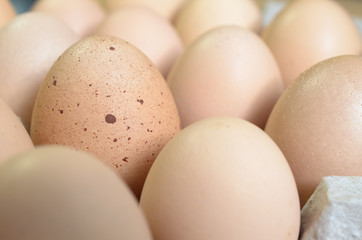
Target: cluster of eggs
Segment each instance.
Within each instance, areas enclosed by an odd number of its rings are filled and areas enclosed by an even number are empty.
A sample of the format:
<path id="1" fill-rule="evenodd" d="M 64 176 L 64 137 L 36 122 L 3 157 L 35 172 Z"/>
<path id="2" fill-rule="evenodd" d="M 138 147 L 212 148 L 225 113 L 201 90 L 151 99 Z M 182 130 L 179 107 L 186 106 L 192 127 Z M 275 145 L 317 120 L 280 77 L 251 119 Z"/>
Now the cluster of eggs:
<path id="1" fill-rule="evenodd" d="M 292 0 L 266 27 L 262 26 L 260 7 L 252 0 L 151 0 L 37 0 L 29 12 L 17 16 L 9 0 L 0 1 L 0 239 L 175 239 L 298 239 L 300 227 L 300 209 L 308 199 L 324 175 L 362 175 L 362 41 L 357 28 L 348 12 L 334 0 Z"/>

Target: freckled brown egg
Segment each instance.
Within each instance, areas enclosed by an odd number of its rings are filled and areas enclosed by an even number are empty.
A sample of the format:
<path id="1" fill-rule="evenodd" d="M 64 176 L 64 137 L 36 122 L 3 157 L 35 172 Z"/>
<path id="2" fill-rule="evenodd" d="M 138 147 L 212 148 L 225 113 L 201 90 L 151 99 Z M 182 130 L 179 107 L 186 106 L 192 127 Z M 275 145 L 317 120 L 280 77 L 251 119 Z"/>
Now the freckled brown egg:
<path id="1" fill-rule="evenodd" d="M 321 62 L 310 68 L 302 74 L 290 85 L 277 102 L 268 120 L 265 130 L 279 146 L 289 163 L 295 176 L 302 207 L 303 206 L 324 176 L 336 175 L 341 176 L 353 176 L 362 175 L 362 56 L 339 56 Z"/>
<path id="2" fill-rule="evenodd" d="M 28 133 L 19 119 L 7 104 L 0 98 L 0 163 L 10 157 L 25 150 L 31 149 L 33 148 L 33 144 Z"/>
<path id="3" fill-rule="evenodd" d="M 174 97 L 180 114 L 182 127 L 185 127 L 194 122 L 207 117 L 218 116 L 229 116 L 243 118 L 263 128 L 265 123 L 274 104 L 283 91 L 283 84 L 278 67 L 271 53 L 265 44 L 255 33 L 237 26 L 223 26 L 209 31 L 202 36 L 189 46 L 173 67 L 167 79 L 169 85 Z"/>
<path id="4" fill-rule="evenodd" d="M 190 1 L 188 0 L 100 0 L 104 5 L 106 9 L 110 12 L 126 6 L 132 6 L 147 7 L 152 9 L 156 12 L 160 14 L 162 16 L 170 20 L 172 20 L 178 12 L 185 2 Z"/>
<path id="5" fill-rule="evenodd" d="M 34 108 L 31 129 L 31 136 L 35 145 L 46 144 L 59 144 L 66 145 L 90 152 L 117 171 L 126 181 L 137 196 L 140 194 L 144 180 L 152 163 L 161 149 L 179 130 L 180 121 L 174 100 L 166 82 L 159 71 L 145 55 L 132 45 L 118 38 L 107 36 L 93 36 L 84 39 L 75 44 L 63 53 L 50 70 L 38 94 Z"/>
<path id="6" fill-rule="evenodd" d="M 148 240 L 152 239 L 149 228 L 143 215 L 139 208 L 136 200 L 124 182 L 111 170 L 105 166 L 97 159 L 86 153 L 63 147 L 55 146 L 46 146 L 37 148 L 17 155 L 0 165 L 0 239 L 21 240 L 25 239 L 32 240 L 48 239 L 57 240 L 84 240 L 117 239 Z"/>
<path id="7" fill-rule="evenodd" d="M 50 13 L 58 17 L 62 20 L 78 35 L 82 37 L 88 36 L 93 33 L 96 28 L 105 17 L 105 10 L 101 6 L 96 0 L 39 0 L 35 2 L 32 8 L 32 11 L 37 11 Z"/>
<path id="8" fill-rule="evenodd" d="M 32 12 L 19 15 L 0 30 L 0 64 L 1 68 L 0 75 L 0 96 L 14 111 L 23 121 L 27 129 L 30 126 L 31 114 L 36 95 L 45 76 L 54 62 L 64 50 L 79 39 L 63 22 L 49 14 Z"/>
<path id="9" fill-rule="evenodd" d="M 98 34 L 103 34 L 118 37 L 131 43 L 148 56 L 158 68 L 165 77 L 175 61 L 183 51 L 183 44 L 176 31 L 169 21 L 150 9 L 139 7 L 130 6 L 128 7 L 123 7 L 118 10 L 111 13 L 101 24 L 96 32 Z"/>
<path id="10" fill-rule="evenodd" d="M 0 0 L 0 28 L 5 25 L 8 21 L 15 17 L 16 14 L 14 8 L 9 0 Z"/>
<path id="11" fill-rule="evenodd" d="M 271 240 L 294 240 L 298 238 L 300 219 L 300 213 L 298 196 L 294 178 L 286 160 L 278 147 L 264 132 L 254 125 L 241 119 L 224 117 L 216 117 L 202 120 L 184 129 L 167 144 L 156 159 L 147 177 L 141 197 L 140 204 L 148 220 L 155 239 L 160 240 L 183 240 L 187 239 L 204 240 L 219 240 L 223 239 L 234 240 L 246 239 Z"/>
<path id="12" fill-rule="evenodd" d="M 187 2 L 178 15 L 175 21 L 176 28 L 186 46 L 187 46 L 201 35 L 211 29 L 224 25 L 234 25 L 246 28 L 254 31 L 259 32 L 261 28 L 261 13 L 256 3 L 252 0 L 230 0 L 226 1 L 220 0 L 193 0 Z"/>
<path id="13" fill-rule="evenodd" d="M 273 53 L 279 65 L 286 87 L 290 84 L 304 71 L 313 65 L 323 60 L 336 56 L 347 54 L 362 54 L 362 46 L 360 36 L 357 28 L 352 18 L 344 8 L 338 3 L 332 0 L 296 0 L 290 2 L 286 7 L 272 22 L 262 33 L 263 38 Z"/>

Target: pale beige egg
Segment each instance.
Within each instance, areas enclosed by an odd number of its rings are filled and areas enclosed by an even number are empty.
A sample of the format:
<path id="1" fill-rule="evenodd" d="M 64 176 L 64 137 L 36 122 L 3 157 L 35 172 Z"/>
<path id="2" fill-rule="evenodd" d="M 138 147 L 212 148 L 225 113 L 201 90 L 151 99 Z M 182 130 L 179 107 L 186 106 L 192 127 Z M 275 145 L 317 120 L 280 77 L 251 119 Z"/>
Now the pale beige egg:
<path id="1" fill-rule="evenodd" d="M 64 50 L 79 39 L 61 20 L 49 14 L 36 12 L 32 12 L 19 15 L 0 30 L 0 64 L 1 68 L 0 75 L 0 96 L 13 110 L 23 120 L 25 127 L 29 129 L 33 105 L 38 91 L 47 73 L 56 59 L 62 54 Z"/>
<path id="2" fill-rule="evenodd" d="M 298 188 L 301 204 L 303 206 L 324 176 L 355 176 L 362 175 L 362 56 L 339 56 L 321 62 L 310 68 L 302 74 L 290 85 L 277 102 L 268 120 L 265 130 L 279 146 L 289 163 L 294 174 Z"/>
<path id="3" fill-rule="evenodd" d="M 165 18 L 148 8 L 142 7 L 129 6 L 127 7 L 123 7 L 109 14 L 106 18 L 100 25 L 96 32 L 98 34 L 103 34 L 118 37 L 129 42 L 135 46 L 149 57 L 160 71 L 166 77 L 173 64 L 183 51 L 183 44 L 178 34 L 171 23 Z"/>
<path id="4" fill-rule="evenodd" d="M 229 116 L 243 118 L 263 128 L 271 110 L 284 88 L 279 69 L 270 51 L 262 40 L 253 32 L 237 26 L 224 26 L 208 31 L 187 48 L 184 53 L 172 68 L 167 80 L 176 102 L 180 114 L 182 127 L 185 127 L 194 122 L 207 117 L 218 116 Z"/>
<path id="5" fill-rule="evenodd" d="M 29 149 L 33 149 L 33 144 L 28 133 L 19 119 L 7 104 L 0 98 L 0 163 L 4 161 L 10 157 L 14 155 Z"/>
<path id="6" fill-rule="evenodd" d="M 25 239 L 34 240 L 46 239 L 59 240 L 81 240 L 120 239 L 151 240 L 152 238 L 149 228 L 135 198 L 124 182 L 110 169 L 105 166 L 97 159 L 88 154 L 68 148 L 56 146 L 45 146 L 17 155 L 0 165 L 0 239 L 21 240 Z"/>
<path id="7" fill-rule="evenodd" d="M 32 7 L 32 11 L 37 11 L 49 13 L 57 17 L 66 23 L 75 33 L 81 37 L 87 36 L 93 33 L 97 26 L 99 25 L 106 15 L 105 11 L 98 1 L 94 0 L 37 0 Z"/>
<path id="8" fill-rule="evenodd" d="M 141 197 L 140 204 L 149 222 L 154 238 L 158 240 L 164 240 L 203 239 L 214 240 L 226 239 L 230 240 L 249 239 L 267 240 L 274 239 L 287 239 L 294 240 L 298 238 L 300 219 L 299 201 L 296 185 L 290 168 L 282 153 L 274 142 L 260 129 L 247 121 L 235 118 L 218 117 L 201 120 L 184 129 L 169 142 L 161 152 L 154 163 L 146 180 Z"/>
<path id="9" fill-rule="evenodd" d="M 230 0 L 226 1 L 220 0 L 193 0 L 187 2 L 178 15 L 175 21 L 176 28 L 186 46 L 187 46 L 204 33 L 216 27 L 227 25 L 234 25 L 246 28 L 253 31 L 258 32 L 261 30 L 261 13 L 259 8 L 253 0 Z"/>
<path id="10" fill-rule="evenodd" d="M 338 2 L 331 0 L 296 0 L 290 2 L 283 10 L 262 33 L 263 38 L 275 57 L 279 65 L 286 86 L 292 83 L 300 74 L 313 65 L 323 60 L 336 56 L 347 54 L 362 54 L 362 46 L 359 32 L 352 18 L 349 14 Z"/>

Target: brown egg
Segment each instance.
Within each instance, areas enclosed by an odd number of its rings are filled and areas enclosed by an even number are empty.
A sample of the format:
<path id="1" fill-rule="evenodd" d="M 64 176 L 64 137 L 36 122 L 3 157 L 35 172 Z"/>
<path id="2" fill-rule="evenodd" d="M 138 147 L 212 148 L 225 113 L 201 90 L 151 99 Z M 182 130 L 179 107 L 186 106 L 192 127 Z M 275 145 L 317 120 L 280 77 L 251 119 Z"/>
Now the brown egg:
<path id="1" fill-rule="evenodd" d="M 182 127 L 186 127 L 190 124 L 203 118 L 223 115 L 242 118 L 252 122 L 259 126 L 263 127 L 274 104 L 283 91 L 283 84 L 278 67 L 270 51 L 261 39 L 254 32 L 235 26 L 224 26 L 209 31 L 189 46 L 181 57 L 172 68 L 167 80 L 176 102 L 180 114 Z"/>
<path id="2" fill-rule="evenodd" d="M 88 36 L 92 33 L 105 17 L 105 10 L 101 6 L 96 0 L 39 0 L 35 2 L 32 8 L 33 11 L 37 11 L 50 13 L 58 17 L 62 20 L 78 35 L 82 37 Z"/>
<path id="3" fill-rule="evenodd" d="M 92 153 L 119 173 L 126 181 L 137 196 L 140 194 L 144 181 L 151 165 L 161 149 L 179 130 L 180 122 L 175 103 L 167 84 L 161 74 L 148 58 L 133 46 L 120 39 L 108 36 L 93 36 L 84 39 L 70 47 L 55 63 L 49 72 L 38 94 L 34 108 L 31 129 L 31 136 L 35 145 L 46 144 L 59 144 L 71 146 Z"/>
<path id="4" fill-rule="evenodd" d="M 187 3 L 180 12 L 175 21 L 175 26 L 186 46 L 187 46 L 204 33 L 216 27 L 224 25 L 234 25 L 243 27 L 258 32 L 261 28 L 261 14 L 259 9 L 255 2 L 251 0 L 230 0 L 226 1 L 216 0 L 193 0 L 187 2 Z"/>
<path id="5" fill-rule="evenodd" d="M 0 0 L 0 7 L 1 5 L 0 12 L 0 28 L 4 26 L 8 21 L 15 17 L 16 13 L 13 6 L 12 5 L 11 1 L 7 0 Z"/>
<path id="6" fill-rule="evenodd" d="M 113 11 L 126 6 L 132 6 L 147 7 L 153 10 L 162 16 L 170 20 L 172 20 L 178 12 L 183 5 L 190 0 L 98 0 L 104 3 L 105 8 L 109 11 Z"/>
<path id="7" fill-rule="evenodd" d="M 79 39 L 63 22 L 51 15 L 43 13 L 33 13 L 20 14 L 0 30 L 0 64 L 1 68 L 0 75 L 0 96 L 14 111 L 22 119 L 27 129 L 30 126 L 31 114 L 36 95 L 45 76 L 53 63 L 65 49 Z"/>
<path id="8" fill-rule="evenodd" d="M 296 0 L 290 2 L 287 6 L 273 21 L 263 32 L 263 38 L 273 53 L 280 67 L 286 87 L 291 83 L 304 71 L 308 68 L 317 63 L 328 58 L 345 54 L 358 54 L 362 53 L 362 46 L 360 36 L 357 28 L 350 15 L 336 1 L 330 0 Z"/>
<path id="9" fill-rule="evenodd" d="M 135 46 L 151 59 L 164 76 L 167 76 L 168 72 L 175 61 L 183 51 L 183 44 L 176 31 L 169 21 L 148 8 L 129 6 L 131 7 L 123 7 L 111 13 L 103 22 L 95 33 L 114 36 L 126 40 Z"/>
<path id="10" fill-rule="evenodd" d="M 48 146 L 35 149 L 13 157 L 0 166 L 0 239 L 18 240 L 27 239 L 78 240 L 121 239 L 148 240 L 152 239 L 148 226 L 142 213 L 139 208 L 136 200 L 124 182 L 98 160 L 88 154 L 63 147 Z"/>
<path id="11" fill-rule="evenodd" d="M 140 204 L 150 225 L 154 238 L 158 240 L 205 239 L 211 240 L 215 239 L 256 239 L 260 240 L 281 239 L 298 239 L 300 218 L 299 203 L 295 182 L 291 171 L 285 158 L 274 142 L 259 128 L 244 120 L 234 118 L 216 117 L 202 120 L 184 129 L 169 142 L 161 152 L 154 163 L 147 177 L 141 197 Z"/>
<path id="12" fill-rule="evenodd" d="M 19 119 L 7 104 L 1 99 L 0 100 L 0 159 L 0 163 L 10 157 L 16 154 L 24 151 L 33 148 L 33 144 L 28 133 Z"/>
<path id="13" fill-rule="evenodd" d="M 281 149 L 289 163 L 295 176 L 302 207 L 324 176 L 336 175 L 341 176 L 348 175 L 353 176 L 362 175 L 362 94 L 362 56 L 340 56 L 323 61 L 315 65 L 299 76 L 281 96 L 271 114 L 265 129 Z"/>

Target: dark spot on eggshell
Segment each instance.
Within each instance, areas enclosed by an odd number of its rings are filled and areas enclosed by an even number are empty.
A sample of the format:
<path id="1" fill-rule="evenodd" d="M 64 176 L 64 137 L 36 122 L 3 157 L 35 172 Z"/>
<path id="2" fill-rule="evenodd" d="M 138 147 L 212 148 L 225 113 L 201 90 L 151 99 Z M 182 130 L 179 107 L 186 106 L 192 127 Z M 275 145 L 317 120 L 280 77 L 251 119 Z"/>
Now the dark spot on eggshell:
<path id="1" fill-rule="evenodd" d="M 145 102 L 141 99 L 137 99 L 137 103 L 138 101 L 141 105 Z"/>
<path id="2" fill-rule="evenodd" d="M 130 125 L 129 127 L 128 125 L 126 130 L 129 130 L 130 129 Z"/>
<path id="3" fill-rule="evenodd" d="M 89 84 L 89 87 L 93 86 L 91 85 L 93 84 Z"/>
<path id="4" fill-rule="evenodd" d="M 87 128 L 82 129 L 85 131 L 87 131 Z"/>
<path id="5" fill-rule="evenodd" d="M 112 124 L 116 122 L 116 117 L 115 116 L 111 114 L 107 114 L 105 117 L 106 124 L 107 123 Z"/>
<path id="6" fill-rule="evenodd" d="M 131 137 L 128 137 L 128 141 L 131 140 Z"/>
<path id="7" fill-rule="evenodd" d="M 111 46 L 109 49 L 113 51 L 115 50 L 115 48 Z"/>
<path id="8" fill-rule="evenodd" d="M 117 139 L 115 138 L 114 137 L 113 142 L 117 142 Z"/>
<path id="9" fill-rule="evenodd" d="M 128 162 L 128 157 L 124 157 L 122 160 L 122 161 L 127 162 Z"/>
<path id="10" fill-rule="evenodd" d="M 63 114 L 63 110 L 59 110 L 60 114 Z"/>

